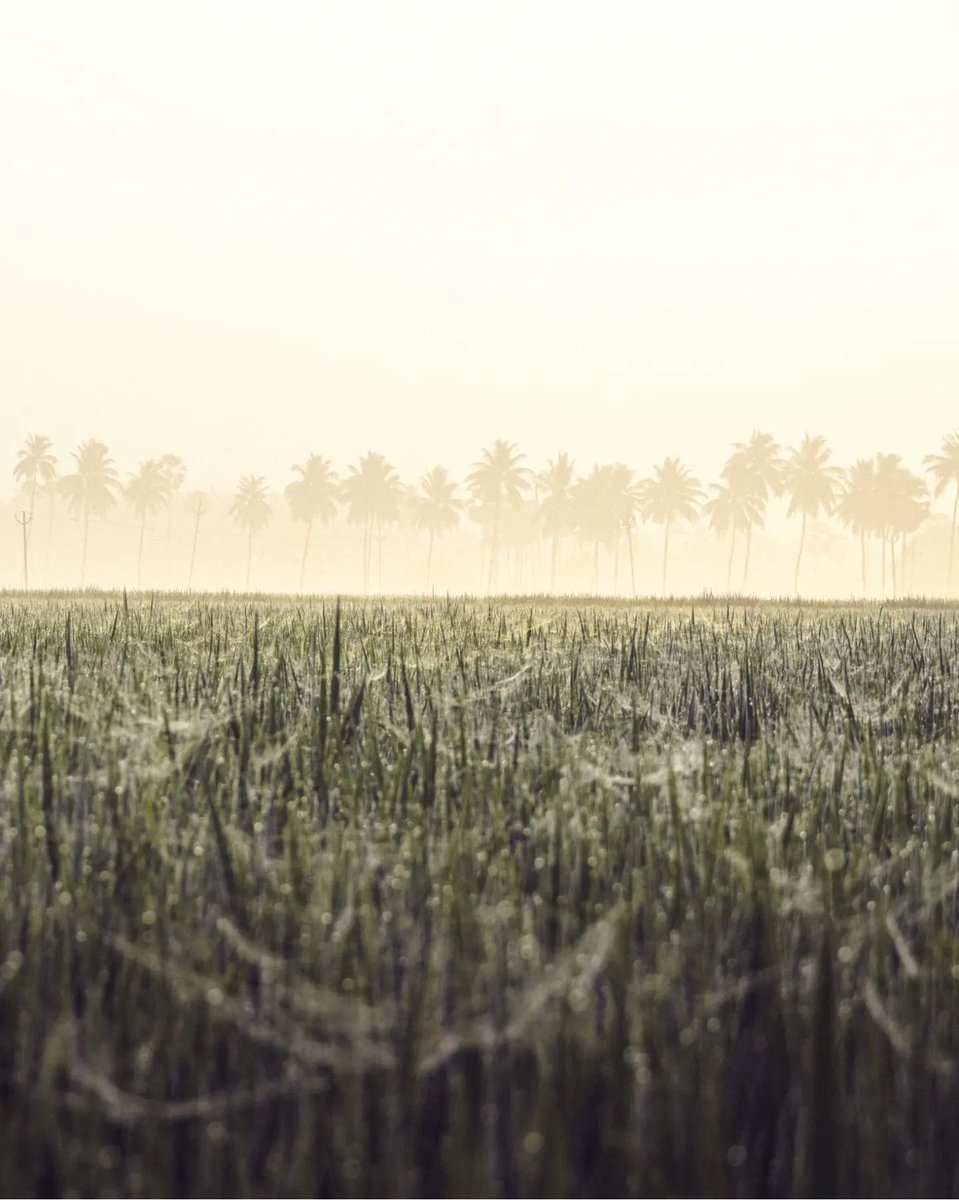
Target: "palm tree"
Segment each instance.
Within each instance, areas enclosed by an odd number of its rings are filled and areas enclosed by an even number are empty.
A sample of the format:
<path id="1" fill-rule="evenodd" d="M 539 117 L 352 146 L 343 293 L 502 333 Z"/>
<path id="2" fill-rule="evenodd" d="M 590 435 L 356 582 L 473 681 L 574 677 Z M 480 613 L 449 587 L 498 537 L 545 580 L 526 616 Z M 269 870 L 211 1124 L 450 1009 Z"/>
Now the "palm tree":
<path id="1" fill-rule="evenodd" d="M 29 515 L 31 523 L 34 515 L 36 496 L 39 488 L 51 486 L 55 480 L 57 459 L 52 452 L 52 441 L 44 435 L 35 434 L 29 436 L 17 456 L 17 460 L 14 470 L 14 479 L 21 485 L 29 488 Z"/>
<path id="2" fill-rule="evenodd" d="M 107 446 L 99 440 L 87 439 L 72 455 L 76 467 L 75 471 L 60 480 L 60 490 L 65 497 L 72 516 L 83 521 L 83 535 L 81 569 L 81 587 L 85 585 L 90 516 L 104 517 L 115 503 L 120 485 L 114 465 Z"/>
<path id="3" fill-rule="evenodd" d="M 194 527 L 188 573 L 188 592 L 192 592 L 192 586 L 201 517 L 207 512 L 202 492 L 195 492 L 192 498 L 190 508 L 194 518 Z"/>
<path id="4" fill-rule="evenodd" d="M 184 460 L 176 454 L 168 453 L 161 456 L 158 461 L 166 479 L 167 491 L 165 503 L 167 512 L 166 545 L 167 568 L 168 574 L 170 569 L 170 549 L 172 526 L 172 512 L 174 495 L 182 486 L 186 478 L 187 470 Z"/>
<path id="5" fill-rule="evenodd" d="M 382 525 L 396 520 L 402 495 L 402 486 L 392 465 L 379 453 L 369 452 L 352 467 L 341 488 L 342 494 L 348 508 L 348 521 L 363 528 L 363 589 L 368 592 L 372 560 L 372 549 L 374 538 L 378 540 L 380 557 L 379 580 L 382 585 Z"/>
<path id="6" fill-rule="evenodd" d="M 953 502 L 947 576 L 947 592 L 951 595 L 954 552 L 954 547 L 959 506 L 959 429 L 944 438 L 940 453 L 927 455 L 924 460 L 927 472 L 932 475 L 934 482 L 934 495 L 937 499 L 948 486 L 953 485 L 955 489 Z"/>
<path id="7" fill-rule="evenodd" d="M 840 518 L 860 539 L 861 571 L 863 596 L 867 596 L 867 561 L 866 548 L 867 538 L 877 530 L 877 487 L 875 462 L 870 459 L 859 459 L 845 474 L 844 482 L 835 509 Z"/>
<path id="8" fill-rule="evenodd" d="M 838 469 L 827 465 L 832 454 L 823 437 L 806 434 L 798 448 L 792 449 L 783 469 L 783 484 L 790 497 L 788 516 L 801 515 L 801 531 L 794 575 L 794 591 L 798 594 L 800 568 L 805 541 L 808 518 L 816 519 L 820 514 L 828 515 L 833 511 L 842 474 Z"/>
<path id="9" fill-rule="evenodd" d="M 337 477 L 329 460 L 311 453 L 304 465 L 294 465 L 292 469 L 299 477 L 287 486 L 284 493 L 289 505 L 293 519 L 304 523 L 306 528 L 299 580 L 299 589 L 303 590 L 305 570 L 313 525 L 316 519 L 327 525 L 336 514 L 336 504 L 339 488 Z"/>
<path id="10" fill-rule="evenodd" d="M 762 527 L 764 521 L 765 505 L 748 478 L 744 478 L 736 467 L 726 464 L 723 483 L 712 485 L 713 495 L 703 506 L 703 511 L 708 517 L 711 530 L 721 536 L 730 530 L 731 536 L 727 572 L 727 592 L 731 587 L 731 574 L 736 543 L 737 533 L 743 531 L 749 535 L 754 526 Z"/>
<path id="11" fill-rule="evenodd" d="M 635 514 L 640 498 L 629 468 L 621 463 L 594 466 L 589 475 L 578 482 L 573 490 L 576 527 L 580 535 L 593 543 L 594 553 L 594 586 L 599 593 L 599 548 L 604 545 L 614 553 L 614 591 L 618 588 L 619 547 L 624 532 L 628 542 L 632 591 L 635 595 L 635 575 L 632 536 Z"/>
<path id="12" fill-rule="evenodd" d="M 889 548 L 893 596 L 905 588 L 905 578 L 897 578 L 895 551 L 897 539 L 901 539 L 901 566 L 900 577 L 904 575 L 906 537 L 918 528 L 928 513 L 927 489 L 923 480 L 907 469 L 898 454 L 879 454 L 876 458 L 875 478 L 876 484 L 876 528 L 882 539 L 883 589 L 885 593 L 885 564 L 886 546 Z"/>
<path id="13" fill-rule="evenodd" d="M 574 526 L 575 514 L 574 490 L 575 484 L 575 464 L 566 452 L 562 452 L 547 463 L 547 468 L 536 477 L 537 490 L 542 489 L 544 494 L 539 503 L 540 522 L 544 533 L 551 541 L 550 567 L 550 590 L 555 593 L 562 538 L 571 532 Z"/>
<path id="14" fill-rule="evenodd" d="M 474 499 L 474 514 L 482 525 L 489 555 L 487 586 L 491 589 L 494 582 L 499 550 L 500 534 L 504 513 L 508 507 L 516 507 L 530 488 L 530 470 L 521 465 L 523 457 L 512 443 L 499 438 L 491 449 L 483 450 L 480 459 L 466 480 Z"/>
<path id="15" fill-rule="evenodd" d="M 246 475 L 241 478 L 230 509 L 230 513 L 239 525 L 247 531 L 248 539 L 248 548 L 246 568 L 246 587 L 248 591 L 250 584 L 253 538 L 255 533 L 266 526 L 273 513 L 267 499 L 267 488 L 263 476 Z"/>
<path id="16" fill-rule="evenodd" d="M 730 487 L 738 494 L 740 510 L 747 514 L 755 509 L 759 512 L 760 520 L 747 516 L 746 531 L 746 546 L 743 574 L 743 590 L 746 588 L 750 560 L 752 531 L 754 526 L 762 527 L 770 494 L 777 496 L 781 493 L 783 484 L 783 466 L 779 446 L 771 434 L 754 430 L 748 442 L 735 444 L 733 451 L 724 468 L 723 475 Z"/>
<path id="17" fill-rule="evenodd" d="M 169 497 L 169 477 L 160 460 L 153 459 L 141 463 L 138 472 L 132 476 L 125 490 L 127 499 L 140 521 L 137 563 L 137 589 L 141 586 L 143 550 L 147 517 L 155 515 L 167 504 Z"/>
<path id="18" fill-rule="evenodd" d="M 698 481 L 677 457 L 667 457 L 660 466 L 655 466 L 653 477 L 645 479 L 640 485 L 640 508 L 643 518 L 663 525 L 664 535 L 662 569 L 662 592 L 665 597 L 667 590 L 667 571 L 670 529 L 673 522 L 681 519 L 691 521 L 696 519 L 703 495 Z"/>
<path id="19" fill-rule="evenodd" d="M 463 502 L 456 497 L 456 485 L 449 477 L 446 468 L 436 466 L 420 480 L 420 494 L 414 498 L 413 520 L 417 527 L 428 532 L 429 538 L 427 561 L 426 584 L 428 591 L 430 586 L 432 558 L 435 536 L 451 531 L 458 524 Z"/>

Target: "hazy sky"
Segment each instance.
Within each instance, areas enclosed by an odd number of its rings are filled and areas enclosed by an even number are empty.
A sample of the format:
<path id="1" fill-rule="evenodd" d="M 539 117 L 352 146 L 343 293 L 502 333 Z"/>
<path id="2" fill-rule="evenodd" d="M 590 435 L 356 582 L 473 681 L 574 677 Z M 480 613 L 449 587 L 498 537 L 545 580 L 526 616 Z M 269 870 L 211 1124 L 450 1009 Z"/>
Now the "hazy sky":
<path id="1" fill-rule="evenodd" d="M 583 465 L 622 457 L 642 471 L 664 453 L 682 452 L 701 472 L 718 468 L 729 442 L 761 424 L 788 440 L 807 429 L 829 433 L 840 457 L 890 448 L 917 460 L 959 422 L 959 4 L 923 2 L 527 3 L 518 2 L 166 3 L 0 1 L 0 459 L 8 461 L 27 431 L 49 432 L 62 452 L 88 434 L 108 439 L 122 467 L 168 449 L 188 457 L 194 482 L 227 483 L 249 470 L 283 481 L 309 449 L 343 462 L 370 448 L 384 450 L 406 474 L 443 461 L 460 472 L 492 438 L 512 437 L 536 460 L 567 447 Z"/>

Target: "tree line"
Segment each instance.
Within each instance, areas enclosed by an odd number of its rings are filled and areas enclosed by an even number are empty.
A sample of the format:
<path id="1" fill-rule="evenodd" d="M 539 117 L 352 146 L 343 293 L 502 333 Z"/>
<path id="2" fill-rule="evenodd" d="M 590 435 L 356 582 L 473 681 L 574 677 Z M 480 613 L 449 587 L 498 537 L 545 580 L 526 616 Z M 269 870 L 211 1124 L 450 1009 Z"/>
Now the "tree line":
<path id="1" fill-rule="evenodd" d="M 946 435 L 938 452 L 924 458 L 925 478 L 912 472 L 897 454 L 881 454 L 839 468 L 824 437 L 806 435 L 798 445 L 784 449 L 770 433 L 755 430 L 747 441 L 734 443 L 717 480 L 706 489 L 678 457 L 667 457 L 641 479 L 623 462 L 608 463 L 579 473 L 571 455 L 562 451 L 535 472 L 512 442 L 500 439 L 483 451 L 461 484 L 439 465 L 413 485 L 404 483 L 391 463 L 380 452 L 367 452 L 341 474 L 326 457 L 312 453 L 293 470 L 283 495 L 292 519 L 304 527 L 298 580 L 304 585 L 314 532 L 341 513 L 360 531 L 364 591 L 370 589 L 375 556 L 380 564 L 386 527 L 405 519 L 427 539 L 426 588 L 431 588 L 434 544 L 468 518 L 480 528 L 480 582 L 491 592 L 504 587 L 504 557 L 518 542 L 509 532 L 522 520 L 528 534 L 548 544 L 550 589 L 562 589 L 563 547 L 572 536 L 591 544 L 597 592 L 601 548 L 612 554 L 616 582 L 624 569 L 633 595 L 637 589 L 633 535 L 638 522 L 649 522 L 662 530 L 660 587 L 668 593 L 670 537 L 678 523 L 704 521 L 715 535 L 728 541 L 726 587 L 735 587 L 748 592 L 753 533 L 765 524 L 770 498 L 785 497 L 789 517 L 797 523 L 792 591 L 800 590 L 809 521 L 835 518 L 858 539 L 863 595 L 867 594 L 868 546 L 879 547 L 882 596 L 891 580 L 893 595 L 904 585 L 907 541 L 929 517 L 931 500 L 950 490 L 953 499 L 946 586 L 951 594 L 959 485 L 959 431 Z M 86 583 L 91 518 L 106 518 L 122 502 L 134 514 L 138 529 L 136 584 L 140 585 L 148 522 L 166 512 L 168 539 L 173 501 L 187 475 L 185 460 L 170 453 L 143 462 L 123 481 L 105 442 L 90 438 L 78 445 L 62 470 L 49 437 L 31 434 L 18 453 L 13 474 L 26 503 L 18 518 L 23 528 L 23 577 L 28 583 L 28 550 L 43 502 L 51 532 L 59 498 L 82 529 L 80 584 Z M 248 474 L 239 479 L 229 512 L 246 537 L 246 582 L 249 587 L 255 540 L 274 516 L 270 487 L 263 475 Z M 195 496 L 188 588 L 192 582 L 205 507 L 202 496 Z"/>

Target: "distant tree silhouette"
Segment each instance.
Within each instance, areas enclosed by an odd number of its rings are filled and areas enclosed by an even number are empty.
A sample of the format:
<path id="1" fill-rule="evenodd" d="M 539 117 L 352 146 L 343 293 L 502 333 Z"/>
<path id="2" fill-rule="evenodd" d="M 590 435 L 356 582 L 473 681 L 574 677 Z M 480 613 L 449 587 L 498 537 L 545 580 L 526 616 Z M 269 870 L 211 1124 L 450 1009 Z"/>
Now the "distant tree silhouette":
<path id="1" fill-rule="evenodd" d="M 867 538 L 877 530 L 878 497 L 877 492 L 876 465 L 872 459 L 859 459 L 846 472 L 835 510 L 840 518 L 860 540 L 861 573 L 863 597 L 868 596 L 867 563 Z"/>
<path id="2" fill-rule="evenodd" d="M 131 507 L 139 518 L 140 523 L 137 562 L 137 589 L 141 587 L 142 573 L 142 561 L 147 518 L 161 511 L 168 502 L 169 494 L 169 477 L 159 459 L 153 459 L 141 463 L 138 472 L 132 476 L 125 489 L 126 497 Z"/>
<path id="3" fill-rule="evenodd" d="M 628 542 L 632 593 L 635 594 L 635 572 L 632 537 L 635 514 L 640 499 L 639 492 L 632 479 L 632 473 L 623 463 L 594 466 L 589 474 L 575 485 L 573 492 L 576 529 L 583 538 L 593 543 L 595 591 L 599 592 L 599 563 L 601 546 L 605 546 L 614 554 L 614 591 L 618 588 L 619 547 L 624 532 Z"/>
<path id="4" fill-rule="evenodd" d="M 326 525 L 335 517 L 339 492 L 339 482 L 329 460 L 311 453 L 304 465 L 294 465 L 292 469 L 299 477 L 287 486 L 284 493 L 295 521 L 304 523 L 306 527 L 299 579 L 299 590 L 303 590 L 306 566 L 313 526 L 317 520 Z"/>
<path id="5" fill-rule="evenodd" d="M 559 566 L 562 539 L 573 531 L 575 523 L 575 464 L 567 453 L 559 453 L 556 458 L 548 461 L 546 469 L 536 477 L 537 491 L 542 493 L 539 503 L 539 516 L 543 533 L 550 541 L 550 590 L 555 593 Z"/>
<path id="6" fill-rule="evenodd" d="M 194 492 L 191 499 L 190 510 L 194 518 L 194 526 L 188 572 L 188 591 L 192 593 L 192 587 L 199 533 L 200 523 L 207 510 L 203 493 L 199 492 Z"/>
<path id="7" fill-rule="evenodd" d="M 55 482 L 57 471 L 57 458 L 52 452 L 52 441 L 44 435 L 35 434 L 29 436 L 18 454 L 13 476 L 17 483 L 27 488 L 29 497 L 29 514 L 32 523 L 38 489 L 48 487 Z"/>
<path id="8" fill-rule="evenodd" d="M 480 458 L 467 478 L 467 484 L 474 499 L 474 514 L 482 527 L 488 554 L 488 567 L 487 586 L 491 590 L 495 582 L 500 546 L 500 536 L 504 514 L 508 508 L 517 506 L 530 489 L 531 471 L 521 464 L 524 456 L 517 451 L 513 443 L 500 439 L 495 442 L 492 448 L 483 450 Z"/>
<path id="9" fill-rule="evenodd" d="M 783 486 L 789 497 L 788 516 L 801 515 L 801 531 L 794 573 L 794 591 L 798 593 L 800 568 L 806 537 L 807 519 L 831 514 L 835 506 L 842 475 L 840 470 L 828 465 L 831 453 L 823 437 L 806 434 L 799 446 L 791 450 L 782 470 Z"/>
<path id="10" fill-rule="evenodd" d="M 363 589 L 368 592 L 371 571 L 373 540 L 377 538 L 380 556 L 379 582 L 382 586 L 382 530 L 384 525 L 396 520 L 402 495 L 402 486 L 392 465 L 380 453 L 368 452 L 350 471 L 342 485 L 342 494 L 347 506 L 349 522 L 363 529 Z"/>
<path id="11" fill-rule="evenodd" d="M 944 438 L 940 453 L 927 455 L 923 461 L 928 473 L 934 478 L 934 495 L 937 499 L 949 486 L 954 486 L 954 491 L 948 560 L 947 579 L 947 593 L 952 594 L 954 549 L 959 503 L 959 429 Z"/>
<path id="12" fill-rule="evenodd" d="M 464 505 L 456 496 L 456 484 L 450 479 L 446 468 L 438 466 L 421 478 L 419 494 L 414 497 L 413 522 L 418 528 L 427 532 L 429 537 L 427 561 L 426 584 L 428 591 L 431 583 L 431 572 L 434 541 L 436 537 L 452 530 L 457 525 Z"/>
<path id="13" fill-rule="evenodd" d="M 726 591 L 731 590 L 731 575 L 738 532 L 744 532 L 749 536 L 753 527 L 762 527 L 765 513 L 765 501 L 753 482 L 736 463 L 727 463 L 722 483 L 712 485 L 713 496 L 703 505 L 703 513 L 707 516 L 711 530 L 721 536 L 730 531 L 730 548 L 727 569 Z M 744 586 L 747 573 L 744 569 Z"/>
<path id="14" fill-rule="evenodd" d="M 165 504 L 167 517 L 166 522 L 166 547 L 167 571 L 169 574 L 170 566 L 173 502 L 175 495 L 183 485 L 186 478 L 187 470 L 186 464 L 180 456 L 170 453 L 160 456 L 158 461 L 166 479 L 167 488 Z"/>
<path id="15" fill-rule="evenodd" d="M 246 570 L 246 590 L 250 588 L 253 539 L 255 533 L 266 526 L 272 514 L 272 510 L 268 502 L 266 482 L 262 476 L 245 475 L 241 478 L 229 513 L 241 527 L 246 530 L 248 539 Z"/>
<path id="16" fill-rule="evenodd" d="M 81 570 L 81 587 L 85 585 L 90 515 L 104 517 L 116 502 L 116 498 L 121 486 L 107 446 L 99 440 L 87 439 L 72 455 L 77 469 L 60 480 L 59 487 L 66 500 L 71 515 L 83 522 L 83 531 Z"/>
<path id="17" fill-rule="evenodd" d="M 783 464 L 779 446 L 771 434 L 754 430 L 748 442 L 735 444 L 733 451 L 723 470 L 723 476 L 728 486 L 736 493 L 739 510 L 746 515 L 746 543 L 742 587 L 746 590 L 750 563 L 752 530 L 756 526 L 762 527 L 770 494 L 778 496 L 782 492 L 783 478 Z M 759 519 L 751 516 L 758 511 Z"/>
<path id="18" fill-rule="evenodd" d="M 905 467 L 900 456 L 895 454 L 878 454 L 876 460 L 875 478 L 876 482 L 874 526 L 882 541 L 883 557 L 882 561 L 883 589 L 885 594 L 885 564 L 887 546 L 889 551 L 893 596 L 904 590 L 905 544 L 907 536 L 921 525 L 928 512 L 928 492 L 924 481 Z M 901 539 L 901 568 L 897 578 L 896 559 L 896 539 Z"/>
<path id="19" fill-rule="evenodd" d="M 703 495 L 699 482 L 677 457 L 667 457 L 660 466 L 655 466 L 653 476 L 642 481 L 639 486 L 640 510 L 645 519 L 662 525 L 664 533 L 662 568 L 662 595 L 667 595 L 667 576 L 670 528 L 676 520 L 696 520 Z"/>

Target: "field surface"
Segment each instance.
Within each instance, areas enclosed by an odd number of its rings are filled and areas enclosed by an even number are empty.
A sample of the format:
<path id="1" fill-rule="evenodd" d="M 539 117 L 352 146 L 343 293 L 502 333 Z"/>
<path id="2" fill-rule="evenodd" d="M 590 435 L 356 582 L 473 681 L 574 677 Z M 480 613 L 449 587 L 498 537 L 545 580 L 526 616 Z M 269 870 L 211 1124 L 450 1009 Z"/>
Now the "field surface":
<path id="1" fill-rule="evenodd" d="M 959 1192 L 959 854 L 954 809 L 959 787 L 959 615 L 955 609 L 748 605 L 563 605 L 544 601 L 350 602 L 93 597 L 0 598 L 0 1192 L 13 1195 L 909 1195 Z"/>

